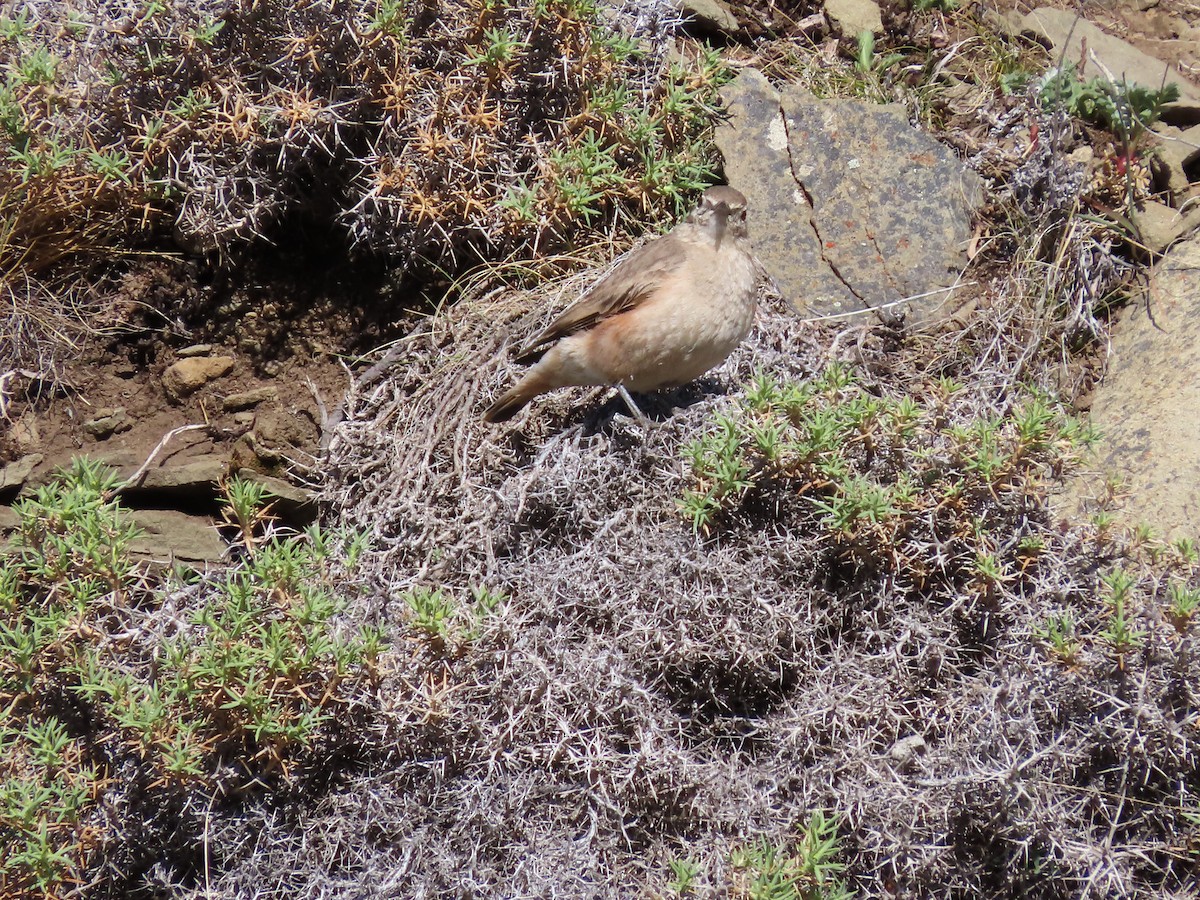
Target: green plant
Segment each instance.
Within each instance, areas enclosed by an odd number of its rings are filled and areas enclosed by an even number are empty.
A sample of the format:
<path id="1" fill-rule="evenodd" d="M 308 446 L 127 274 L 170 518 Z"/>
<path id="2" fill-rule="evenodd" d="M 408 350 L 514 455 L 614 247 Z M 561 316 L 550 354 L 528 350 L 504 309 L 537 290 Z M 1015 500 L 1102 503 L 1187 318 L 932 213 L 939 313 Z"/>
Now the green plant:
<path id="1" fill-rule="evenodd" d="M 1049 645 L 1050 651 L 1062 662 L 1068 665 L 1076 664 L 1082 645 L 1076 634 L 1076 623 L 1073 615 L 1069 610 L 1048 617 L 1043 625 L 1034 629 L 1035 636 Z"/>
<path id="2" fill-rule="evenodd" d="M 1142 135 L 1149 126 L 1158 120 L 1165 104 L 1179 99 L 1179 85 L 1168 83 L 1159 88 L 1149 88 L 1123 80 L 1115 81 L 1101 75 L 1085 80 L 1080 77 L 1076 65 L 1067 61 L 1062 67 L 1050 70 L 1040 82 L 1039 95 L 1045 107 L 1062 106 L 1069 114 L 1104 127 L 1122 139 L 1133 141 Z"/>
<path id="3" fill-rule="evenodd" d="M 1181 635 L 1185 633 L 1200 611 L 1200 590 L 1191 587 L 1183 582 L 1172 580 L 1168 586 L 1169 605 L 1166 614 L 1172 624 Z"/>
<path id="4" fill-rule="evenodd" d="M 402 594 L 402 600 L 411 614 L 413 627 L 437 649 L 444 649 L 448 644 L 461 645 L 476 640 L 481 635 L 486 619 L 496 611 L 506 598 L 503 593 L 493 592 L 482 586 L 471 587 L 471 603 L 462 605 L 445 589 L 416 586 Z"/>
<path id="5" fill-rule="evenodd" d="M 1101 578 L 1108 591 L 1106 602 L 1110 609 L 1110 615 L 1107 625 L 1100 633 L 1100 637 L 1111 645 L 1119 658 L 1140 646 L 1144 640 L 1145 632 L 1136 626 L 1129 608 L 1131 602 L 1133 589 L 1136 583 L 1134 577 L 1121 569 L 1115 569 Z"/>
<path id="6" fill-rule="evenodd" d="M 668 884 L 668 888 L 678 896 L 682 897 L 693 892 L 694 884 L 700 873 L 700 867 L 696 862 L 690 859 L 672 859 L 667 862 L 674 878 Z"/>
<path id="7" fill-rule="evenodd" d="M 1037 492 L 1042 477 L 1058 471 L 1082 451 L 1089 435 L 1035 392 L 1015 405 L 1009 414 L 949 422 L 946 404 L 958 387 L 947 381 L 924 404 L 911 397 L 877 397 L 860 387 L 850 369 L 837 365 L 805 384 L 782 384 L 759 372 L 748 385 L 739 410 L 717 414 L 708 430 L 682 450 L 693 477 L 677 506 L 696 533 L 707 533 L 745 506 L 807 507 L 815 527 L 842 559 L 866 566 L 903 569 L 909 572 L 941 571 L 958 586 L 987 597 L 1026 573 L 1047 544 L 1044 535 L 1029 532 L 999 553 L 990 530 L 1003 514 L 994 501 L 1001 496 L 1020 506 L 1020 497 Z M 955 534 L 954 566 L 924 559 L 934 545 L 944 542 L 947 532 Z"/>
<path id="8" fill-rule="evenodd" d="M 836 860 L 839 850 L 837 839 L 839 820 L 819 810 L 812 814 L 807 824 L 800 827 L 800 835 L 793 849 L 771 843 L 765 838 L 733 852 L 730 859 L 731 866 L 742 873 L 741 893 L 750 900 L 848 900 L 855 895 L 838 878 L 845 866 Z"/>
<path id="9" fill-rule="evenodd" d="M 856 40 L 855 67 L 860 73 L 878 78 L 883 76 L 892 67 L 903 61 L 903 54 L 893 53 L 878 57 L 875 52 L 875 37 L 873 32 L 869 30 L 863 30 L 857 36 Z"/>
<path id="10" fill-rule="evenodd" d="M 12 548 L 0 573 L 0 871 L 0 894 L 56 893 L 83 873 L 90 844 L 83 820 L 107 790 L 129 791 L 128 778 L 137 780 L 140 791 L 173 790 L 182 782 L 199 782 L 214 791 L 226 758 L 238 758 L 249 779 L 287 772 L 298 755 L 314 752 L 327 724 L 345 709 L 352 694 L 376 682 L 375 665 L 384 643 L 378 629 L 333 629 L 333 622 L 345 605 L 333 576 L 362 551 L 363 537 L 311 529 L 301 536 L 260 538 L 255 552 L 219 576 L 195 582 L 191 592 L 200 591 L 192 611 L 171 610 L 171 637 L 158 637 L 144 626 L 156 616 L 163 593 L 155 593 L 130 551 L 138 532 L 116 499 L 117 475 L 98 463 L 80 459 L 13 508 L 19 522 Z M 242 512 L 248 522 L 260 520 L 263 511 L 244 506 Z M 499 601 L 490 594 L 477 600 L 481 609 L 493 609 Z"/>

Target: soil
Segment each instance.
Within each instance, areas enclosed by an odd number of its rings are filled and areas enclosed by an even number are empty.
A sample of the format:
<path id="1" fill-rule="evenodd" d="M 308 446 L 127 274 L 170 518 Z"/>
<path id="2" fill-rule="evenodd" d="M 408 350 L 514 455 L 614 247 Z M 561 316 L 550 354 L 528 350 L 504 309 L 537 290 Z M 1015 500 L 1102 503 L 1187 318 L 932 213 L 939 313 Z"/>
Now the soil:
<path id="1" fill-rule="evenodd" d="M 172 469 L 203 460 L 221 460 L 230 474 L 244 468 L 300 484 L 317 481 L 310 474 L 319 451 L 323 424 L 340 403 L 349 382 L 347 366 L 355 357 L 405 331 L 414 314 L 392 299 L 403 294 L 380 264 L 314 252 L 309 246 L 289 253 L 266 253 L 237 268 L 236 282 L 220 264 L 160 257 L 133 264 L 99 281 L 88 304 L 122 323 L 117 333 L 94 335 L 79 345 L 73 359 L 63 360 L 53 381 L 29 380 L 11 400 L 7 413 L 13 425 L 0 438 L 0 466 L 25 457 L 40 458 L 26 482 L 27 490 L 81 455 L 108 462 L 126 478 L 153 457 L 152 469 Z M 183 398 L 172 398 L 163 387 L 163 375 L 169 366 L 188 356 L 233 358 L 233 368 Z M 184 490 L 165 500 L 161 494 L 130 495 L 127 502 L 135 508 L 172 508 L 210 516 L 216 512 L 211 489 L 191 496 Z M 265 389 L 266 400 L 230 409 L 229 396 Z M 116 412 L 116 430 L 97 429 L 97 422 Z M 163 447 L 158 446 L 176 428 L 204 426 L 176 434 Z M 12 501 L 12 486 L 0 501 Z"/>

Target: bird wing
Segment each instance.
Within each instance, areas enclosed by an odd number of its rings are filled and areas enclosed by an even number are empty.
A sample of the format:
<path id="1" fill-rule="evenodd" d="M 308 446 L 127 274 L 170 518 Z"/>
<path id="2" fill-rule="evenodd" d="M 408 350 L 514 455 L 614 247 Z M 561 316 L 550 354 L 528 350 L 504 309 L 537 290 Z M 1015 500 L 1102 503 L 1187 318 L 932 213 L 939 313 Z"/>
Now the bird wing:
<path id="1" fill-rule="evenodd" d="M 685 263 L 687 249 L 675 234 L 668 234 L 638 248 L 590 290 L 522 348 L 516 358 L 518 363 L 534 362 L 554 341 L 589 328 L 610 317 L 637 307 L 653 294 L 658 287 Z"/>

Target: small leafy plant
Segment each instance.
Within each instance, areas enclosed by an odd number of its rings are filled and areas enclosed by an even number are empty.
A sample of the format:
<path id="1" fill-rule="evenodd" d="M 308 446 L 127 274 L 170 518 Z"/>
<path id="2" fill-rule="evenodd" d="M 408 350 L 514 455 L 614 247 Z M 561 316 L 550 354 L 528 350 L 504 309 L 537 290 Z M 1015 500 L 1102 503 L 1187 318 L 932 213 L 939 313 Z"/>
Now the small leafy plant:
<path id="1" fill-rule="evenodd" d="M 128 791 L 131 777 L 145 790 L 172 791 L 185 784 L 213 792 L 222 781 L 286 779 L 295 761 L 318 752 L 318 744 L 352 700 L 371 690 L 383 639 L 376 630 L 339 628 L 334 623 L 345 604 L 332 577 L 361 552 L 362 538 L 312 529 L 301 535 L 260 537 L 238 566 L 189 587 L 197 599 L 190 610 L 159 610 L 165 596 L 131 554 L 138 530 L 116 500 L 117 477 L 101 464 L 82 459 L 14 507 L 19 523 L 14 547 L 0 572 L 0 896 L 54 895 L 86 870 L 93 840 L 83 821 L 109 790 Z M 262 519 L 263 494 L 235 481 L 228 488 L 244 536 Z"/>
<path id="2" fill-rule="evenodd" d="M 776 845 L 764 838 L 731 853 L 730 864 L 738 874 L 734 894 L 752 900 L 848 900 L 855 894 L 846 888 L 839 877 L 846 867 L 837 860 L 839 849 L 837 837 L 839 819 L 819 810 L 812 813 L 808 822 L 799 828 L 799 836 L 793 847 Z"/>
<path id="3" fill-rule="evenodd" d="M 1045 547 L 1045 536 L 1029 530 L 1001 550 L 991 533 L 1007 520 L 1009 504 L 1018 515 L 1024 500 L 1038 490 L 1042 479 L 1060 471 L 1095 437 L 1092 432 L 1032 392 L 1007 415 L 952 421 L 947 412 L 958 386 L 948 382 L 934 387 L 927 402 L 877 396 L 861 388 L 850 369 L 836 365 L 811 382 L 784 385 L 761 373 L 747 386 L 745 400 L 737 410 L 716 415 L 709 431 L 683 449 L 692 473 L 692 484 L 677 505 L 696 533 L 705 535 L 722 524 L 735 525 L 740 509 L 768 507 L 792 527 L 815 527 L 839 559 L 861 567 L 901 571 L 920 589 L 929 578 L 948 579 L 984 599 L 1032 568 Z M 928 555 L 940 546 L 938 560 Z"/>

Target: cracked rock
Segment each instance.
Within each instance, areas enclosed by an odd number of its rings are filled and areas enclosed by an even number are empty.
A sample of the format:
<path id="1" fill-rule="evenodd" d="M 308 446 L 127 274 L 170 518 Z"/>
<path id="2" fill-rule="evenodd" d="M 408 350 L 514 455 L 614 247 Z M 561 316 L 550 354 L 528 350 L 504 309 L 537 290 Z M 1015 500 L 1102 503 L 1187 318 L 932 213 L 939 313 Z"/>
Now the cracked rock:
<path id="1" fill-rule="evenodd" d="M 728 180 L 749 198 L 753 217 L 751 235 L 757 252 L 787 298 L 814 314 L 826 315 L 892 304 L 917 295 L 933 294 L 893 307 L 925 319 L 947 305 L 944 289 L 954 284 L 966 262 L 965 248 L 971 236 L 971 219 L 983 196 L 979 178 L 933 138 L 909 125 L 902 109 L 847 100 L 819 100 L 794 84 L 777 93 L 760 73 L 748 69 L 724 93 L 731 119 L 717 131 L 717 143 L 725 157 Z"/>

